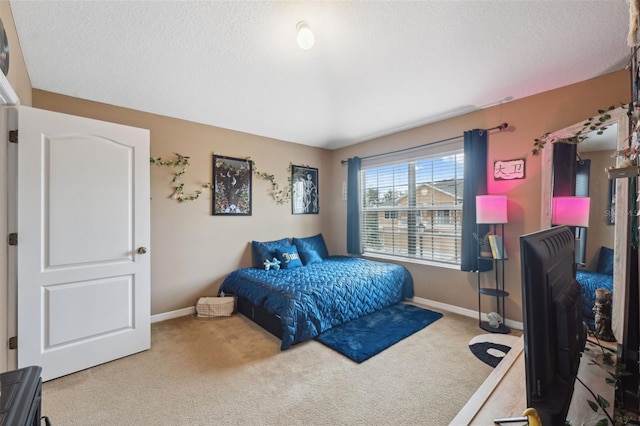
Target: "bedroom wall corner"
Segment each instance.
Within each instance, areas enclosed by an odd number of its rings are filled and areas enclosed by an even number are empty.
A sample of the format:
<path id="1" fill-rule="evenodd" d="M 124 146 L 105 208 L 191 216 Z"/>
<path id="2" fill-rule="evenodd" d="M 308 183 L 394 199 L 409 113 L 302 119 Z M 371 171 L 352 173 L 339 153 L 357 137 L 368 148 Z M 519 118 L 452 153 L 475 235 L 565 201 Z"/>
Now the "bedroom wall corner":
<path id="1" fill-rule="evenodd" d="M 151 166 L 151 315 L 158 315 L 194 306 L 198 297 L 216 294 L 219 286 L 228 273 L 238 268 L 251 266 L 251 240 L 274 240 L 289 236 L 304 237 L 322 232 L 327 218 L 331 187 L 329 164 L 330 153 L 326 150 L 257 136 L 249 134 L 146 113 L 42 91 L 34 89 L 34 107 L 149 129 L 151 134 L 151 156 L 173 159 L 175 153 L 190 157 L 190 166 L 181 181 L 185 183 L 184 193 L 191 193 L 205 182 L 212 182 L 213 153 L 242 159 L 250 156 L 259 171 L 273 174 L 282 189 L 288 185 L 289 163 L 319 168 L 319 214 L 292 215 L 290 202 L 278 206 L 271 195 L 271 183 L 254 175 L 252 181 L 252 216 L 212 216 L 212 200 L 210 191 L 205 191 L 197 200 L 180 203 L 170 197 L 173 191 L 170 184 L 173 172 L 167 167 Z"/>
<path id="2" fill-rule="evenodd" d="M 337 189 L 346 178 L 346 167 L 340 166 L 340 160 L 357 155 L 361 157 L 390 151 L 389 147 L 400 149 L 461 135 L 466 130 L 477 128 L 490 128 L 507 121 L 509 128 L 502 132 L 492 132 L 489 137 L 488 170 L 490 194 L 503 194 L 508 195 L 509 222 L 505 227 L 505 243 L 509 258 L 505 263 L 506 290 L 511 294 L 506 300 L 506 315 L 509 320 L 522 321 L 521 285 L 519 247 L 519 236 L 540 229 L 540 208 L 541 165 L 540 156 L 532 156 L 533 140 L 548 132 L 558 130 L 597 114 L 597 110 L 630 102 L 631 95 L 629 85 L 630 77 L 628 71 L 620 71 L 597 78 L 517 100 L 502 103 L 461 116 L 364 142 L 332 152 L 330 165 L 334 181 L 333 187 Z M 473 273 L 462 272 L 458 270 L 415 263 L 402 262 L 413 275 L 417 297 L 477 311 L 477 276 Z M 329 227 L 329 238 L 333 243 L 332 249 L 338 254 L 346 254 L 346 202 L 341 202 L 339 193 L 334 193 Z M 526 165 L 526 179 L 511 181 L 500 181 L 493 179 L 493 161 L 525 158 Z M 483 279 L 489 280 L 491 274 L 483 274 Z"/>

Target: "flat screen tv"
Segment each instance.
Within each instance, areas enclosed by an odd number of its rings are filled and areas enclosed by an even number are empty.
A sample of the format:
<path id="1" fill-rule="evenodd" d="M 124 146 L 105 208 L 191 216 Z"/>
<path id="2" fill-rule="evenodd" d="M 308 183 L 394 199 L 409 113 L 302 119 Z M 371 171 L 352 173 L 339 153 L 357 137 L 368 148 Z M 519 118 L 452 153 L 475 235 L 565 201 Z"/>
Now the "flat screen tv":
<path id="1" fill-rule="evenodd" d="M 575 239 L 573 231 L 566 226 L 560 226 L 520 236 L 525 364 L 527 405 L 536 409 L 540 416 L 543 425 L 564 425 L 571 400 L 581 357 L 586 341 L 586 327 L 583 322 L 581 288 L 575 277 L 576 268 L 574 259 Z"/>

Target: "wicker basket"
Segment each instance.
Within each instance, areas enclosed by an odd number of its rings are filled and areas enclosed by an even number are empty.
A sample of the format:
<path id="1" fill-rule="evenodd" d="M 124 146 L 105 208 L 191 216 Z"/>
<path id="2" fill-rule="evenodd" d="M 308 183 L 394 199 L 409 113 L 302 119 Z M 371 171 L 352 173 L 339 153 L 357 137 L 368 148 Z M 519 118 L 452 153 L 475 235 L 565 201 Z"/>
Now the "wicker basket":
<path id="1" fill-rule="evenodd" d="M 230 316 L 235 312 L 236 304 L 236 296 L 228 296 L 221 297 L 203 297 L 199 298 L 196 304 L 196 313 L 198 318 L 207 318 L 223 316 Z"/>

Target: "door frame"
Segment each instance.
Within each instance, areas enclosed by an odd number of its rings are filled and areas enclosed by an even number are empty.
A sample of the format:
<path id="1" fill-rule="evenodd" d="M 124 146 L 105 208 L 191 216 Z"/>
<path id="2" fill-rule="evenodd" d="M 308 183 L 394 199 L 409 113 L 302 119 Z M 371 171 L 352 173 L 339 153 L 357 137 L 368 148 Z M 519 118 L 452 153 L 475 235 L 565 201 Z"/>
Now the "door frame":
<path id="1" fill-rule="evenodd" d="M 0 72 L 0 145 L 0 194 L 0 228 L 0 271 L 6 271 L 0 274 L 0 321 L 6 325 L 0 327 L 0 344 L 4 343 L 4 349 L 0 349 L 0 372 L 8 371 L 17 368 L 17 351 L 8 349 L 8 339 L 17 334 L 17 310 L 16 285 L 15 250 L 11 250 L 8 245 L 8 234 L 16 229 L 15 214 L 11 214 L 10 209 L 16 209 L 14 194 L 15 183 L 14 168 L 9 166 L 11 161 L 15 165 L 17 150 L 9 148 L 8 131 L 17 129 L 17 116 L 15 107 L 19 106 L 19 98 L 4 74 Z"/>

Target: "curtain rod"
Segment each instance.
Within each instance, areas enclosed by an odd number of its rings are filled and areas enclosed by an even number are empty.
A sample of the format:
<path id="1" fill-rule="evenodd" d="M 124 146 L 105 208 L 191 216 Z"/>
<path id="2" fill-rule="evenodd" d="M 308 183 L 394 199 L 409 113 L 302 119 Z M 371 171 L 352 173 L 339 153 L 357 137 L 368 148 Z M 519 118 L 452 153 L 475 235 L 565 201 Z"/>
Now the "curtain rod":
<path id="1" fill-rule="evenodd" d="M 361 157 L 361 159 L 365 159 L 374 158 L 380 156 L 388 155 L 406 151 L 416 149 L 430 145 L 447 142 L 459 138 L 463 135 L 457 136 L 448 138 L 427 143 L 412 147 L 397 150 L 389 152 L 371 155 L 369 156 Z M 508 123 L 505 122 L 497 126 L 487 129 L 482 129 L 485 131 L 497 130 L 501 131 L 506 129 L 508 127 Z M 349 160 L 341 160 L 341 164 L 344 165 Z"/>

